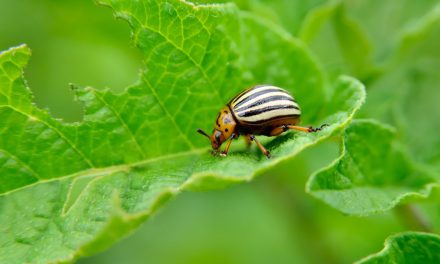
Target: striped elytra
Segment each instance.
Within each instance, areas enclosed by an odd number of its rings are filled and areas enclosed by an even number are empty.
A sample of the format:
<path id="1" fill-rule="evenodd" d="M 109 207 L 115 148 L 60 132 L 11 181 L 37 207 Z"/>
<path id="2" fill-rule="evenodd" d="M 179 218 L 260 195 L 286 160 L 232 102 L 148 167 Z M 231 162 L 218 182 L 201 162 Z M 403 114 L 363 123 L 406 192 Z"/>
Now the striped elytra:
<path id="1" fill-rule="evenodd" d="M 301 111 L 299 106 L 292 95 L 284 89 L 270 85 L 257 85 L 242 92 L 237 95 L 224 107 L 220 111 L 215 122 L 214 129 L 210 136 L 200 129 L 196 131 L 205 136 L 210 140 L 214 153 L 218 153 L 223 156 L 226 156 L 232 141 L 242 135 L 247 139 L 249 145 L 253 140 L 268 159 L 271 155 L 256 138 L 254 135 L 277 136 L 290 129 L 306 132 L 316 132 L 321 130 L 325 124 L 318 128 L 296 126 L 300 120 Z M 229 140 L 224 151 L 218 151 L 223 142 Z"/>
<path id="2" fill-rule="evenodd" d="M 251 124 L 260 124 L 269 122 L 276 119 L 289 117 L 294 118 L 299 118 L 301 112 L 299 107 L 292 95 L 291 95 L 285 90 L 278 87 L 266 85 L 260 85 L 246 90 L 233 98 L 229 104 L 229 106 L 233 113 L 236 119 L 240 122 Z"/>

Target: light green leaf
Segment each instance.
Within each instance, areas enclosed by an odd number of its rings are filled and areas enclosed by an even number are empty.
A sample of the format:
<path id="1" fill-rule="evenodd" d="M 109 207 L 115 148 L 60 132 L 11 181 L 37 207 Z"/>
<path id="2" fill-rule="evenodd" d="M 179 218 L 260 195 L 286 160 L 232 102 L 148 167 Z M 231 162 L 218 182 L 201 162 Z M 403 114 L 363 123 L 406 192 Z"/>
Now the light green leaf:
<path id="1" fill-rule="evenodd" d="M 310 11 L 316 7 L 321 5 L 327 2 L 327 0 L 310 0 L 306 1 L 298 0 L 195 0 L 196 3 L 221 3 L 232 2 L 236 4 L 241 10 L 245 10 L 253 13 L 253 15 L 263 17 L 281 25 L 294 36 L 298 36 L 303 21 Z"/>
<path id="2" fill-rule="evenodd" d="M 432 188 L 440 186 L 438 178 L 430 171 L 413 162 L 400 143 L 396 139 L 396 132 L 391 128 L 374 121 L 362 120 L 356 120 L 346 129 L 343 139 L 343 152 L 340 158 L 328 167 L 314 174 L 309 180 L 307 187 L 308 192 L 335 208 L 347 214 L 360 215 L 366 215 L 389 210 L 402 201 L 414 198 L 427 197 L 430 193 Z"/>
<path id="3" fill-rule="evenodd" d="M 316 7 L 321 5 L 328 1 L 324 0 L 310 0 L 306 1 L 298 0 L 248 0 L 250 3 L 248 9 L 258 15 L 263 15 L 268 18 L 268 14 L 272 13 L 272 16 L 269 16 L 272 20 L 278 23 L 288 30 L 293 36 L 298 36 L 301 29 L 301 26 L 304 20 L 307 16 L 310 11 Z"/>
<path id="4" fill-rule="evenodd" d="M 306 1 L 300 0 L 279 0 L 275 1 L 269 0 L 195 0 L 194 3 L 222 3 L 233 2 L 242 10 L 250 12 L 255 16 L 263 17 L 272 21 L 277 24 L 282 26 L 294 36 L 300 36 L 303 22 L 315 8 L 317 9 L 331 1 L 323 0 L 310 0 Z"/>
<path id="5" fill-rule="evenodd" d="M 426 41 L 427 37 L 438 29 L 440 21 L 440 5 L 438 2 L 432 9 L 419 19 L 414 22 L 408 26 L 403 29 L 400 33 L 397 51 L 399 51 L 395 53 L 399 56 L 406 56 L 412 53 L 415 46 L 422 42 Z"/>
<path id="6" fill-rule="evenodd" d="M 440 40 L 440 4 L 420 19 L 402 35 L 400 45 L 389 65 L 390 70 L 372 85 L 369 90 L 369 99 L 361 115 L 367 117 L 372 117 L 391 124 L 397 128 L 399 135 L 414 155 L 416 161 L 429 165 L 440 175 L 440 138 L 438 134 L 438 125 L 435 120 L 440 114 L 438 103 L 440 99 L 440 90 L 438 86 L 440 76 L 437 70 L 440 66 L 439 58 L 440 53 L 437 47 Z"/>
<path id="7" fill-rule="evenodd" d="M 406 232 L 389 237 L 385 242 L 385 246 L 383 250 L 375 254 L 373 254 L 357 262 L 358 264 L 362 263 L 366 264 L 381 263 L 409 263 L 422 263 L 427 264 L 440 262 L 440 236 L 433 234 L 414 232 Z"/>
<path id="8" fill-rule="evenodd" d="M 323 24 L 329 21 L 335 13 L 337 8 L 341 7 L 341 1 L 329 1 L 325 3 L 314 8 L 309 11 L 302 22 L 298 37 L 304 41 L 304 42 L 309 43 L 313 40 L 319 32 L 323 26 Z"/>
<path id="9" fill-rule="evenodd" d="M 356 20 L 350 17 L 346 4 L 341 1 L 328 1 L 327 3 L 317 7 L 310 11 L 305 18 L 299 35 L 301 39 L 308 43 L 311 47 L 325 63 L 326 68 L 334 73 L 339 74 L 342 72 L 349 73 L 362 79 L 366 79 L 377 70 L 373 64 L 373 47 L 371 42 L 365 31 Z"/>
<path id="10" fill-rule="evenodd" d="M 142 223 L 165 202 L 182 190 L 218 188 L 226 185 L 250 180 L 256 175 L 285 159 L 292 157 L 304 149 L 323 140 L 346 125 L 364 101 L 365 93 L 362 85 L 353 78 L 343 76 L 330 86 L 330 91 L 325 90 L 321 71 L 303 44 L 275 26 L 238 10 L 234 5 L 208 5 L 198 6 L 180 1 L 152 1 L 108 0 L 99 2 L 112 7 L 117 17 L 127 20 L 133 31 L 133 41 L 142 53 L 144 65 L 137 83 L 120 94 L 115 94 L 107 90 L 73 87 L 78 98 L 85 106 L 84 122 L 67 124 L 55 119 L 32 103 L 32 97 L 23 76 L 23 70 L 30 56 L 29 49 L 25 45 L 0 53 L 0 233 L 0 263 L 43 262 L 67 262 L 84 255 L 91 255 L 107 247 Z M 194 132 L 198 128 L 210 129 L 218 111 L 231 97 L 244 88 L 256 83 L 271 83 L 291 90 L 302 107 L 304 123 L 312 125 L 331 124 L 324 130 L 315 134 L 288 133 L 266 144 L 274 157 L 268 161 L 257 151 L 238 152 L 240 145 L 234 146 L 228 158 L 211 157 L 207 140 Z"/>
<path id="11" fill-rule="evenodd" d="M 438 4 L 437 0 L 416 1 L 406 0 L 394 0 L 377 2 L 364 0 L 358 1 L 345 1 L 348 10 L 350 10 L 350 15 L 355 18 L 369 37 L 375 50 L 374 59 L 377 62 L 383 62 L 395 53 L 401 42 L 401 36 L 408 30 L 417 26 L 420 20 L 423 20 L 425 15 L 431 12 L 435 9 Z"/>
<path id="12" fill-rule="evenodd" d="M 310 10 L 304 20 L 300 32 L 299 36 L 309 44 L 313 50 L 325 64 L 326 69 L 333 73 L 350 73 L 364 82 L 369 87 L 378 78 L 385 75 L 399 63 L 395 58 L 404 55 L 410 47 L 421 41 L 428 30 L 436 27 L 439 10 L 438 1 L 425 1 L 421 2 L 407 1 L 389 1 L 377 3 L 370 1 L 335 1 L 327 1 L 327 2 Z"/>
<path id="13" fill-rule="evenodd" d="M 423 34 L 419 34 L 419 27 L 434 27 L 438 9 L 438 1 L 434 0 L 422 1 L 394 1 L 378 2 L 361 0 L 357 1 L 330 0 L 309 10 L 302 24 L 299 36 L 304 40 L 311 44 L 312 48 L 330 68 L 338 67 L 352 72 L 357 77 L 368 80 L 373 79 L 384 70 L 383 66 L 394 56 L 405 51 L 405 47 L 418 42 Z"/>

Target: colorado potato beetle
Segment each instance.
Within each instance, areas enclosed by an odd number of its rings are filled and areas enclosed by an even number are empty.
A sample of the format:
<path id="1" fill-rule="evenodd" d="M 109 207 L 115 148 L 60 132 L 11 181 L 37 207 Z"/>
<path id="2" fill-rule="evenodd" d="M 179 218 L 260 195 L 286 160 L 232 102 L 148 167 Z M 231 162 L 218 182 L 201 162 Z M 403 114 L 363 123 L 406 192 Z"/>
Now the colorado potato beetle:
<path id="1" fill-rule="evenodd" d="M 210 137 L 204 130 L 198 129 L 197 132 L 207 137 L 210 141 L 214 152 L 226 157 L 232 141 L 241 135 L 245 136 L 249 144 L 254 141 L 266 157 L 270 159 L 270 154 L 254 135 L 277 136 L 290 129 L 306 132 L 315 132 L 321 130 L 327 123 L 318 128 L 296 126 L 300 120 L 301 111 L 299 106 L 292 95 L 284 89 L 275 86 L 267 85 L 257 85 L 241 92 L 229 101 L 227 105 L 221 109 L 216 120 L 213 132 Z M 218 151 L 223 142 L 229 140 L 224 150 L 220 152 Z"/>

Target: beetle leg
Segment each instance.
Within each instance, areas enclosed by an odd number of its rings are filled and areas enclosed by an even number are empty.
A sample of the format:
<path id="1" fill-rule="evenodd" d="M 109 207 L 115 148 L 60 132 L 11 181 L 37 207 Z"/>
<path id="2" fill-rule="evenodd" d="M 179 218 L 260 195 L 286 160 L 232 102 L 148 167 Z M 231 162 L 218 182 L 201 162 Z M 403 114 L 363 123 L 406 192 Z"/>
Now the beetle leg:
<path id="1" fill-rule="evenodd" d="M 288 129 L 294 129 L 306 132 L 316 132 L 321 131 L 324 127 L 329 126 L 328 124 L 324 124 L 319 127 L 315 128 L 314 128 L 310 126 L 311 127 L 302 127 L 287 125 Z"/>
<path id="2" fill-rule="evenodd" d="M 270 152 L 267 150 L 265 148 L 256 138 L 254 135 L 250 134 L 249 136 L 250 140 L 255 141 L 255 142 L 260 149 L 263 153 L 269 160 L 270 157 Z"/>
<path id="3" fill-rule="evenodd" d="M 245 137 L 246 145 L 249 150 L 250 146 L 251 148 L 252 140 L 249 135 L 246 135 Z"/>
<path id="4" fill-rule="evenodd" d="M 222 156 L 227 156 L 229 149 L 230 146 L 233 140 L 233 139 L 238 138 L 238 135 L 234 134 L 232 134 L 225 148 L 220 154 Z"/>
<path id="5" fill-rule="evenodd" d="M 274 128 L 270 133 L 270 136 L 276 136 L 290 129 L 295 130 L 306 132 L 308 133 L 313 132 L 321 131 L 324 127 L 329 126 L 328 124 L 324 124 L 317 128 L 309 127 L 305 127 L 290 125 L 285 125 L 278 127 Z"/>

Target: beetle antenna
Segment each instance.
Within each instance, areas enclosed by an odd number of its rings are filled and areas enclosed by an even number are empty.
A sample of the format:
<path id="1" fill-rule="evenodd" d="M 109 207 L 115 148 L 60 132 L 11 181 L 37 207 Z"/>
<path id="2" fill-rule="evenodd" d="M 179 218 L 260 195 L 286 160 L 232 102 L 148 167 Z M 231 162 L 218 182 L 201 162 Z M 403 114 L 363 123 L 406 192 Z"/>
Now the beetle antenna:
<path id="1" fill-rule="evenodd" d="M 210 136 L 205 132 L 201 129 L 197 129 L 197 132 L 200 133 L 200 134 L 206 136 L 209 140 L 210 138 Z"/>

